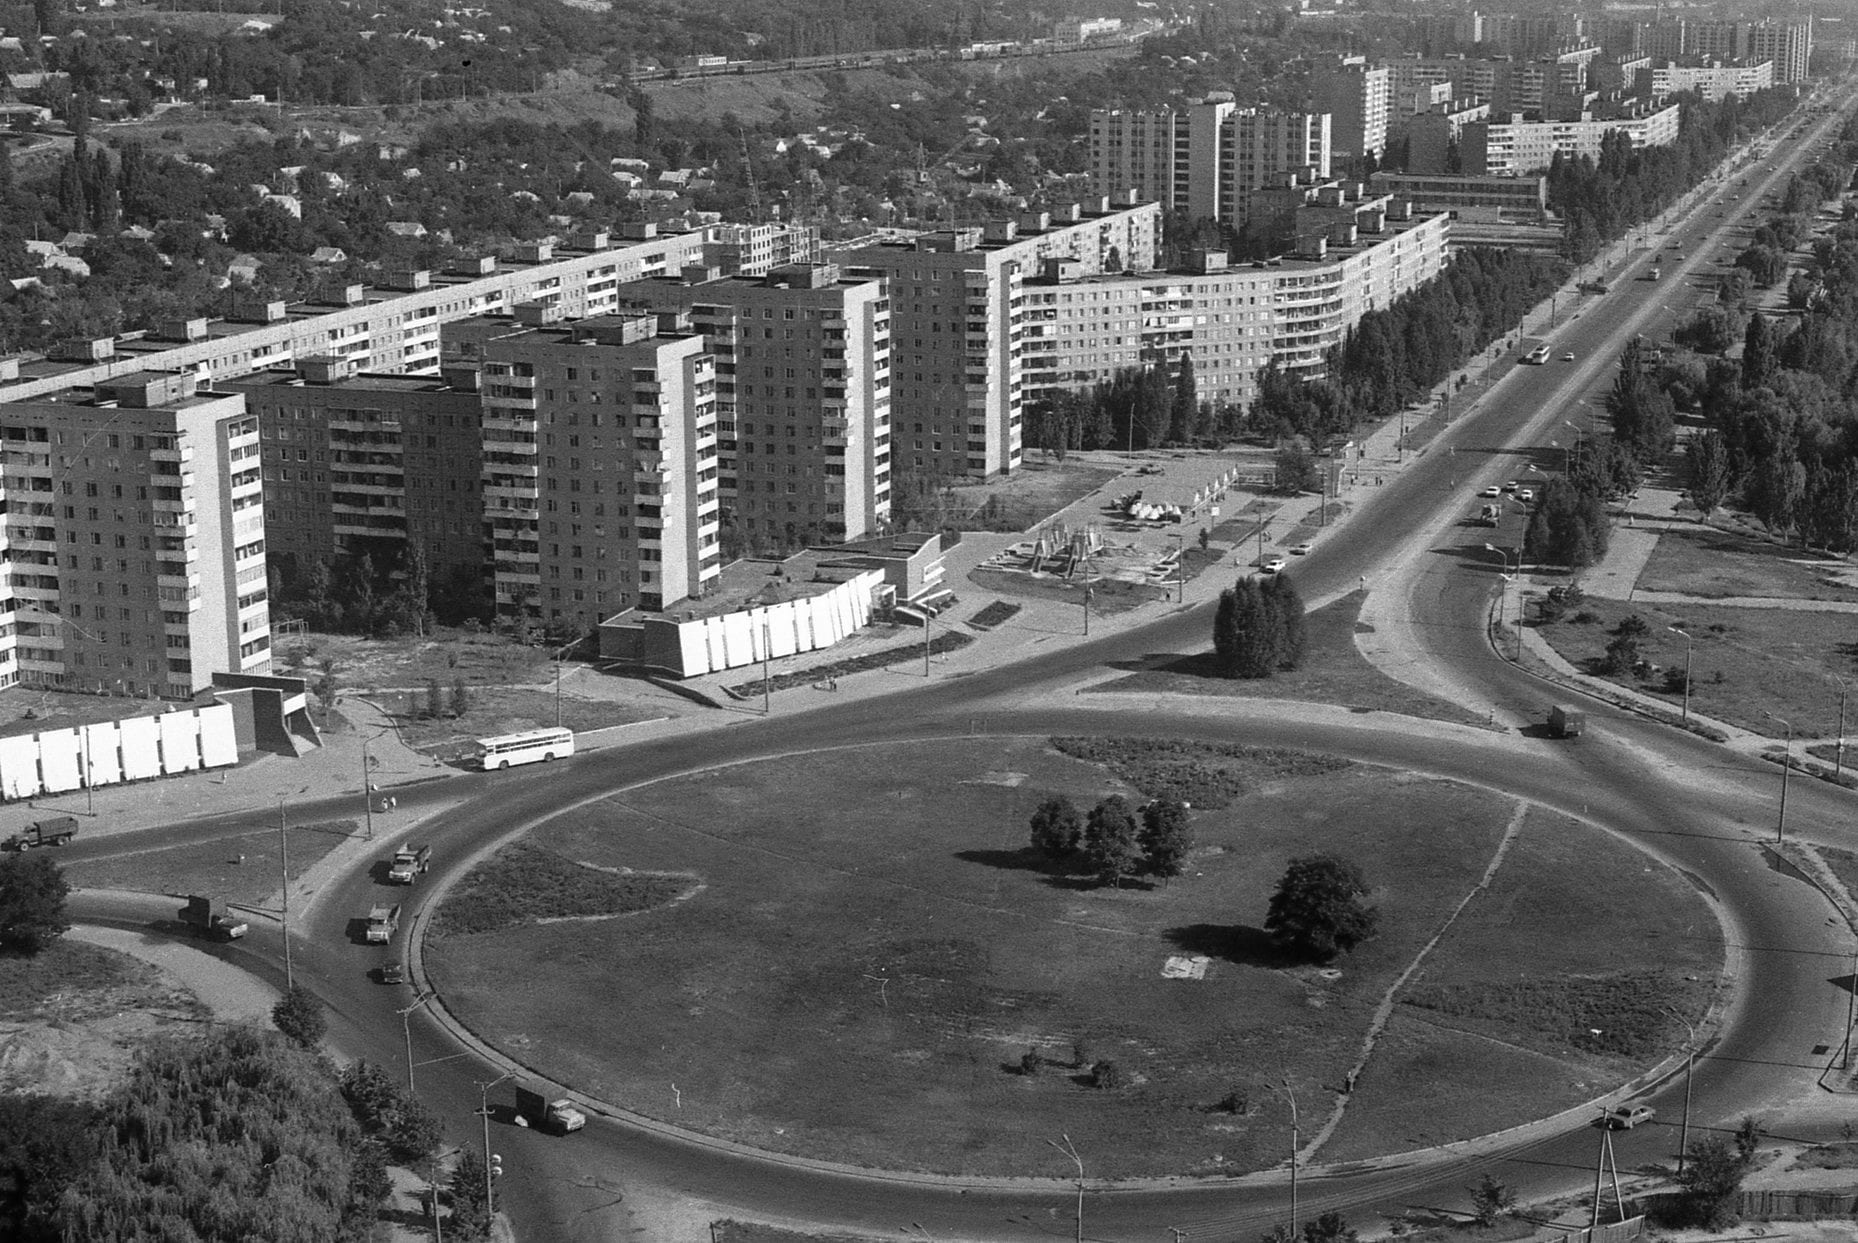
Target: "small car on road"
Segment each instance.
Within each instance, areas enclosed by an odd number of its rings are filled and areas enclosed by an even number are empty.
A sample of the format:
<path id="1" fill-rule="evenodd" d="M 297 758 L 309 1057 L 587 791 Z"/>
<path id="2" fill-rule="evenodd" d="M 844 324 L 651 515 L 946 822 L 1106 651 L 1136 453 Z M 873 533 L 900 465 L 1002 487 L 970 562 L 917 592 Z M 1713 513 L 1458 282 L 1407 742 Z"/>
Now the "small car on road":
<path id="1" fill-rule="evenodd" d="M 1301 543 L 1289 549 L 1290 556 L 1304 556 L 1309 554 L 1312 550 L 1312 545 L 1308 543 Z"/>
<path id="2" fill-rule="evenodd" d="M 1264 559 L 1261 563 L 1260 568 L 1262 573 L 1268 575 L 1275 574 L 1285 569 L 1288 563 L 1284 556 L 1274 555 Z"/>
<path id="3" fill-rule="evenodd" d="M 1630 1103 L 1615 1107 L 1604 1115 L 1604 1124 L 1608 1129 L 1621 1130 L 1631 1129 L 1640 1124 L 1652 1121 L 1657 1114 L 1654 1108 L 1641 1104 Z"/>
<path id="4" fill-rule="evenodd" d="M 1572 351 L 1566 351 L 1561 356 L 1561 361 L 1566 362 L 1572 362 L 1576 361 L 1576 354 Z"/>
<path id="5" fill-rule="evenodd" d="M 381 983 L 389 985 L 404 983 L 406 978 L 404 964 L 399 961 L 389 961 L 379 968 L 378 977 Z"/>
<path id="6" fill-rule="evenodd" d="M 1478 495 L 1488 498 L 1496 498 L 1502 495 L 1503 490 L 1494 485 L 1483 488 Z"/>

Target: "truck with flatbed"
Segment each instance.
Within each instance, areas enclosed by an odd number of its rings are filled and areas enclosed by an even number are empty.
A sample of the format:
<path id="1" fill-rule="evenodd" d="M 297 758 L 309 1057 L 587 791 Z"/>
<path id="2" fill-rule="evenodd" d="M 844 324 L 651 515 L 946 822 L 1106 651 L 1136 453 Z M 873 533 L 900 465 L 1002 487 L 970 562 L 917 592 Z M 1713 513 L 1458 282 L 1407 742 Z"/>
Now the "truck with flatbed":
<path id="1" fill-rule="evenodd" d="M 584 1128 L 587 1120 L 585 1114 L 566 1098 L 548 1100 L 543 1094 L 530 1089 L 518 1087 L 516 1091 L 516 1112 L 520 1124 L 563 1135 Z"/>
<path id="2" fill-rule="evenodd" d="M 389 883 L 410 885 L 429 869 L 432 852 L 430 845 L 415 846 L 408 842 L 395 852 L 386 875 Z"/>
<path id="3" fill-rule="evenodd" d="M 78 834 L 80 826 L 76 817 L 62 816 L 38 821 L 28 825 L 21 831 L 10 836 L 0 843 L 0 850 L 19 852 L 45 846 L 59 847 L 65 845 Z"/>
<path id="4" fill-rule="evenodd" d="M 364 938 L 368 944 L 388 944 L 397 930 L 401 912 L 400 905 L 378 905 L 371 908 L 367 921 Z"/>
<path id="5" fill-rule="evenodd" d="M 186 898 L 186 905 L 179 911 L 179 918 L 182 923 L 209 937 L 225 940 L 239 939 L 248 933 L 248 924 L 231 913 L 221 901 L 205 896 L 194 895 Z"/>

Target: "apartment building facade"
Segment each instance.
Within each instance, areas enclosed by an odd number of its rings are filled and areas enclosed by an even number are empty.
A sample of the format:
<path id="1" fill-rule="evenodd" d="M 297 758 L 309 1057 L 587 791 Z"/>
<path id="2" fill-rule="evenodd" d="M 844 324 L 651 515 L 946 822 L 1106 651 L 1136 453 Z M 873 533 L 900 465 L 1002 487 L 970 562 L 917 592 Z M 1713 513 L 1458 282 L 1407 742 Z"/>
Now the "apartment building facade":
<path id="1" fill-rule="evenodd" d="M 653 315 L 610 315 L 570 322 L 509 325 L 482 343 L 483 524 L 499 616 L 584 632 L 626 607 L 659 612 L 704 592 L 721 571 L 715 368 L 701 335 L 663 328 Z"/>
<path id="2" fill-rule="evenodd" d="M 1239 108 L 1228 93 L 1218 92 L 1180 107 L 1154 110 L 1098 110 L 1092 113 L 1089 138 L 1089 164 L 1093 194 L 1114 196 L 1133 191 L 1142 199 L 1160 203 L 1165 209 L 1232 224 L 1241 219 L 1249 192 L 1309 169 L 1325 179 L 1330 173 L 1331 118 L 1321 113 L 1295 113 Z"/>
<path id="3" fill-rule="evenodd" d="M 4 452 L 6 599 L 0 603 L 0 684 L 56 685 L 134 696 L 191 697 L 219 671 L 265 673 L 271 665 L 263 491 L 258 428 L 239 395 L 206 392 L 186 373 L 141 371 L 0 406 L 0 451 Z"/>
<path id="4" fill-rule="evenodd" d="M 1021 467 L 1023 399 L 1022 363 L 1026 308 L 1025 282 L 1049 259 L 1071 259 L 1083 275 L 1154 270 L 1159 249 L 1161 206 L 1152 202 L 1112 206 L 1107 198 L 1052 214 L 1042 212 L 976 229 L 963 229 L 923 236 L 914 242 L 863 246 L 837 253 L 837 259 L 850 276 L 885 280 L 891 303 L 892 472 L 980 478 L 1009 474 Z"/>
<path id="5" fill-rule="evenodd" d="M 1743 98 L 1774 85 L 1773 61 L 1763 60 L 1753 64 L 1731 64 L 1669 65 L 1649 67 L 1639 75 L 1640 93 L 1656 98 L 1680 93 L 1695 92 L 1708 101 L 1719 101 L 1732 94 Z"/>
<path id="6" fill-rule="evenodd" d="M 1256 396 L 1256 374 L 1268 364 L 1308 376 L 1320 376 L 1328 353 L 1366 312 L 1384 307 L 1444 270 L 1449 226 L 1445 215 L 1416 215 L 1398 200 L 1364 198 L 1355 187 L 1324 187 L 1312 193 L 1311 211 L 1298 214 L 1305 239 L 1295 254 L 1271 261 L 1230 266 L 1224 253 L 1201 254 L 1187 270 L 1128 274 L 1086 274 L 1069 261 L 1049 260 L 1025 286 L 1024 371 L 1028 402 L 1106 381 L 1124 369 L 1161 362 L 1173 370 L 1183 355 L 1193 358 L 1198 393 L 1205 399 L 1244 406 Z"/>
<path id="7" fill-rule="evenodd" d="M 1343 56 L 1317 61 L 1310 70 L 1310 112 L 1331 116 L 1331 142 L 1333 155 L 1348 157 L 1380 156 L 1386 149 L 1390 111 L 1393 97 L 1393 79 L 1388 67 L 1369 64 L 1363 56 Z"/>
<path id="8" fill-rule="evenodd" d="M 229 381 L 223 387 L 244 395 L 248 411 L 258 420 L 262 452 L 269 560 L 291 584 L 312 565 L 351 555 L 370 555 L 381 573 L 407 565 L 407 550 L 418 546 L 430 581 L 441 582 L 481 573 L 486 562 L 481 512 L 482 460 L 481 410 L 476 371 L 453 372 L 445 378 L 357 372 L 344 360 L 308 358 L 291 367 Z"/>
<path id="9" fill-rule="evenodd" d="M 644 283 L 627 293 L 633 310 L 686 314 L 714 356 L 721 500 L 752 545 L 790 547 L 805 543 L 838 543 L 874 535 L 889 524 L 891 476 L 891 312 L 886 282 L 872 277 L 850 278 L 835 264 L 803 263 L 779 267 L 760 278 L 724 277 L 714 268 L 692 266 L 678 279 Z"/>
<path id="10" fill-rule="evenodd" d="M 1585 114 L 1580 120 L 1530 121 L 1519 119 L 1474 123 L 1465 127 L 1461 138 L 1462 168 L 1470 175 L 1516 175 L 1548 169 L 1556 153 L 1598 159 L 1605 136 L 1617 130 L 1626 134 L 1634 148 L 1671 144 L 1678 135 L 1680 108 L 1676 103 L 1635 108 L 1611 118 L 1597 119 Z"/>

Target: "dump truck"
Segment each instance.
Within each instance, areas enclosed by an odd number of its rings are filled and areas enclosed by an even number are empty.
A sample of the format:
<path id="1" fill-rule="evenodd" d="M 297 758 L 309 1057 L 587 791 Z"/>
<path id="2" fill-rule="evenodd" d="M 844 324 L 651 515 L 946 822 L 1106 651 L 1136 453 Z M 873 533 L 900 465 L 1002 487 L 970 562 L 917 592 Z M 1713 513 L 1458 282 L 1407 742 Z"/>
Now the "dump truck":
<path id="1" fill-rule="evenodd" d="M 364 936 L 366 942 L 376 944 L 388 944 L 397 930 L 401 912 L 400 905 L 379 905 L 370 909 Z"/>
<path id="2" fill-rule="evenodd" d="M 1550 708 L 1548 715 L 1548 723 L 1551 733 L 1560 738 L 1575 738 L 1583 733 L 1585 722 L 1585 713 L 1577 709 L 1561 705 L 1556 705 Z"/>
<path id="3" fill-rule="evenodd" d="M 180 921 L 207 936 L 224 940 L 231 940 L 245 936 L 248 931 L 248 924 L 230 913 L 223 903 L 209 897 L 196 895 L 187 897 L 186 904 L 179 912 Z"/>
<path id="4" fill-rule="evenodd" d="M 413 884 L 419 875 L 424 874 L 429 868 L 432 851 L 429 845 L 414 846 L 408 843 L 395 852 L 386 877 L 393 884 Z"/>
<path id="5" fill-rule="evenodd" d="M 74 817 L 64 816 L 38 821 L 29 825 L 22 831 L 9 836 L 4 842 L 0 842 L 0 849 L 19 852 L 43 846 L 63 846 L 79 833 L 79 821 Z"/>
<path id="6" fill-rule="evenodd" d="M 1487 527 L 1495 527 L 1499 525 L 1501 510 L 1497 504 L 1483 504 L 1474 520 L 1474 524 Z"/>
<path id="7" fill-rule="evenodd" d="M 583 1128 L 586 1124 L 586 1116 L 568 1099 L 547 1100 L 542 1093 L 519 1087 L 516 1090 L 516 1112 L 520 1124 L 563 1135 Z"/>

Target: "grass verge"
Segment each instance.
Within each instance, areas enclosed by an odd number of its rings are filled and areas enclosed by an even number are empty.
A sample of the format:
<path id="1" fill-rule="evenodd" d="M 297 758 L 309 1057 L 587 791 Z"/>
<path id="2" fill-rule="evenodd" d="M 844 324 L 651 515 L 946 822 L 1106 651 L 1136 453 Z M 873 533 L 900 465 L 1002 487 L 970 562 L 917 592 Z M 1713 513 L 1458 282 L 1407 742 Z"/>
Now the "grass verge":
<path id="1" fill-rule="evenodd" d="M 152 850 L 69 865 L 65 873 L 73 886 L 174 894 L 205 894 L 243 905 L 256 905 L 273 897 L 280 888 L 280 845 L 275 820 L 268 826 L 255 820 L 249 830 L 231 830 L 226 837 L 207 842 Z M 349 837 L 361 832 L 360 821 L 344 820 L 287 826 L 288 851 L 292 875 L 300 874 Z M 381 851 L 387 853 L 393 812 L 374 817 L 382 839 Z"/>
<path id="2" fill-rule="evenodd" d="M 1851 585 L 1853 568 L 1848 562 L 1813 556 L 1797 548 L 1712 527 L 1670 529 L 1661 535 L 1635 586 L 1640 590 L 1673 592 L 1702 597 L 1774 597 L 1858 602 L 1858 588 Z"/>
<path id="3" fill-rule="evenodd" d="M 1540 634 L 1577 669 L 1591 673 L 1624 618 L 1637 614 L 1648 626 L 1638 645 L 1644 659 L 1659 667 L 1650 679 L 1624 673 L 1607 679 L 1680 709 L 1687 643 L 1672 627 L 1691 635 L 1691 711 L 1771 738 L 1785 732 L 1766 712 L 1792 722 L 1795 738 L 1827 737 L 1836 731 L 1839 694 L 1833 674 L 1849 674 L 1852 657 L 1852 617 L 1842 613 L 1697 605 L 1658 605 L 1589 598 L 1560 621 L 1537 627 Z"/>
<path id="4" fill-rule="evenodd" d="M 1212 657 L 1210 626 L 1206 651 L 1115 665 L 1131 671 L 1130 675 L 1089 688 L 1093 693 L 1169 693 L 1224 697 L 1296 700 L 1469 724 L 1485 724 L 1488 718 L 1395 681 L 1376 669 L 1358 650 L 1354 640 L 1363 593 L 1356 592 L 1308 615 L 1306 625 L 1308 648 L 1302 667 L 1264 679 L 1228 679 L 1219 673 Z"/>
<path id="5" fill-rule="evenodd" d="M 1313 1094 L 1343 1078 L 1388 987 L 1479 879 L 1514 812 L 1512 802 L 1487 791 L 1360 766 L 1276 776 L 1219 810 L 1195 809 L 1197 844 L 1182 878 L 1105 890 L 1046 865 L 1028 850 L 1027 817 L 1046 795 L 1061 792 L 1081 806 L 1130 787 L 1104 766 L 1082 762 L 1037 739 L 985 739 L 849 749 L 672 779 L 566 813 L 538 830 L 535 844 L 567 860 L 700 878 L 700 892 L 620 921 L 536 924 L 436 942 L 426 964 L 450 1004 L 480 1036 L 588 1093 L 733 1140 L 848 1163 L 963 1173 L 1051 1174 L 1025 1135 L 1090 1132 L 1101 1177 L 1259 1169 L 1281 1160 L 1281 1116 L 1221 1108 L 1228 1097 L 1263 1102 L 1284 1071 Z M 1527 830 L 1566 845 L 1565 877 L 1519 876 L 1499 911 L 1444 959 L 1446 983 L 1487 962 L 1545 977 L 1596 970 L 1590 943 L 1680 945 L 1687 926 L 1714 927 L 1686 891 L 1622 846 L 1561 817 L 1545 816 Z M 1327 973 L 1284 962 L 1260 929 L 1270 895 L 1291 856 L 1325 850 L 1346 854 L 1365 870 L 1382 913 L 1380 935 Z M 1507 1066 L 1470 1086 L 1478 1112 L 1457 1119 L 1476 1134 L 1575 1098 L 1569 1085 L 1631 1070 L 1621 1059 L 1565 1048 L 1534 1056 L 1544 1070 L 1523 1085 Z M 1610 885 L 1577 910 L 1588 923 L 1572 936 L 1562 910 L 1604 868 L 1656 897 L 1612 914 Z M 1390 1106 L 1353 1134 L 1364 1149 L 1405 1146 L 1401 1110 Z M 1102 1058 L 1120 1065 L 1122 1087 L 1095 1089 L 1082 1069 Z M 1166 978 L 1170 960 L 1202 963 L 1203 979 Z M 1027 1050 L 1048 1059 L 1042 1074 L 1019 1072 Z M 1659 957 L 1673 971 L 1696 970 L 1692 954 Z M 1365 1094 L 1383 1073 L 1377 1060 L 1357 1091 Z M 1556 857 L 1546 847 L 1518 867 Z"/>
<path id="6" fill-rule="evenodd" d="M 922 657 L 923 644 L 900 646 L 773 676 L 765 685 L 771 691 L 780 691 L 813 684 L 824 680 L 887 667 Z M 929 648 L 932 656 L 959 650 L 974 641 L 974 636 L 957 631 L 945 629 L 931 637 Z M 758 678 L 725 688 L 737 698 L 750 698 L 763 693 L 764 680 Z"/>
<path id="7" fill-rule="evenodd" d="M 536 922 L 608 918 L 650 910 L 688 896 L 696 886 L 691 876 L 646 874 L 598 868 L 519 841 L 473 869 L 443 903 L 429 928 L 430 938 L 488 933 Z"/>
<path id="8" fill-rule="evenodd" d="M 980 630 L 990 630 L 1010 620 L 1023 610 L 1023 605 L 1002 601 L 994 601 L 985 606 L 969 619 L 967 624 Z"/>

